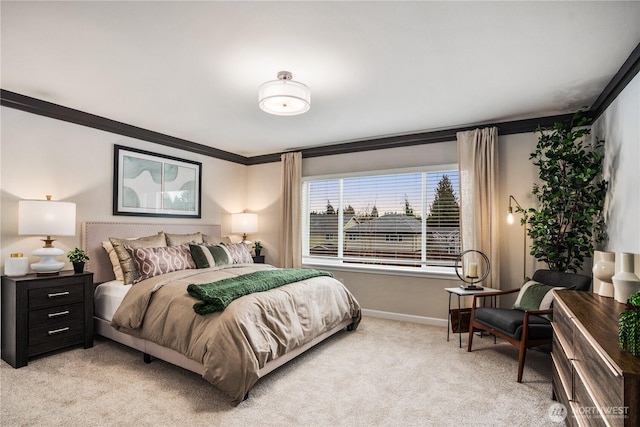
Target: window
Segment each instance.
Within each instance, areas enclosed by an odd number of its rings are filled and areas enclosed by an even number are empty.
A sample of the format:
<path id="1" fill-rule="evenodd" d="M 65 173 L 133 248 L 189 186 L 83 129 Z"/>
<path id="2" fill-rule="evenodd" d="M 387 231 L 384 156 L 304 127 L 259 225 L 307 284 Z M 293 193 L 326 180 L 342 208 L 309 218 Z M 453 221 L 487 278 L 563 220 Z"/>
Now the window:
<path id="1" fill-rule="evenodd" d="M 310 178 L 303 180 L 303 262 L 307 264 L 317 264 L 351 266 L 363 268 L 380 268 L 416 271 L 440 271 L 451 270 L 460 251 L 459 183 L 457 164 L 437 167 L 365 174 Z"/>

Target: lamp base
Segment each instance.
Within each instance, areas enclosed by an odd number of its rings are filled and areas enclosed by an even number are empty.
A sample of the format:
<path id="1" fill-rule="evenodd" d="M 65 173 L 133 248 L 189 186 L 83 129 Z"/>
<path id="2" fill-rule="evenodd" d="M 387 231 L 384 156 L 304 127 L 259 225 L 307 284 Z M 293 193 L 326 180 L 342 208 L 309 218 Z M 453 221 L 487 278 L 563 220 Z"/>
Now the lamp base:
<path id="1" fill-rule="evenodd" d="M 31 264 L 31 268 L 39 275 L 57 275 L 62 268 L 64 268 L 65 263 L 57 261 L 54 257 L 64 255 L 65 251 L 54 247 L 45 248 L 36 249 L 32 254 L 41 258 L 40 262 Z"/>

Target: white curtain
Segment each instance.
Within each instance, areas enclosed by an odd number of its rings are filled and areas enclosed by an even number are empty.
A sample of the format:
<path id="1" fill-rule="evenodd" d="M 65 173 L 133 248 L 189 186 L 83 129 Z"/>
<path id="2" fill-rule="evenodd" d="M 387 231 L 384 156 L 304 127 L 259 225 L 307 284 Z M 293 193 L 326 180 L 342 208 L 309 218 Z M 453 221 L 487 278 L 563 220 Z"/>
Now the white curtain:
<path id="1" fill-rule="evenodd" d="M 281 211 L 281 229 L 282 231 L 280 240 L 281 256 L 281 268 L 299 268 L 302 264 L 301 233 L 301 186 L 302 164 L 302 154 L 299 152 L 282 154 L 281 159 L 282 170 L 281 179 L 282 184 Z"/>
<path id="2" fill-rule="evenodd" d="M 461 233 L 462 250 L 476 250 L 485 254 L 490 262 L 490 274 L 481 285 L 500 289 L 499 274 L 500 270 L 499 261 L 499 222 L 500 216 L 498 199 L 497 128 L 493 127 L 462 132 L 457 132 L 459 173 L 460 173 Z M 477 259 L 478 265 L 483 265 L 483 259 Z"/>

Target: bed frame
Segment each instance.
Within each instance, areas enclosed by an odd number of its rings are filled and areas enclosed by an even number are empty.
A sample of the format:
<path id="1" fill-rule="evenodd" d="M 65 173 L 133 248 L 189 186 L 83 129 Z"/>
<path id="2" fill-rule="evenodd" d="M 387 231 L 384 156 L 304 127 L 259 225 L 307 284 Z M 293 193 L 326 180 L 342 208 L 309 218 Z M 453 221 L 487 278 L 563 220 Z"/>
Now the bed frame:
<path id="1" fill-rule="evenodd" d="M 101 243 L 112 237 L 122 238 L 148 236 L 163 231 L 168 233 L 185 234 L 199 231 L 210 236 L 221 236 L 221 225 L 193 224 L 153 224 L 131 223 L 84 222 L 82 226 L 82 244 L 90 259 L 86 266 L 87 270 L 94 273 L 94 282 L 98 284 L 115 279 L 110 260 Z M 149 363 L 152 356 L 201 375 L 204 373 L 204 366 L 200 363 L 188 358 L 175 350 L 163 347 L 150 341 L 134 337 L 120 332 L 112 327 L 109 321 L 94 316 L 94 333 L 143 352 L 145 363 Z M 293 350 L 278 358 L 269 362 L 259 370 L 259 378 L 264 376 L 336 333 L 351 326 L 352 320 L 348 319 L 306 344 Z"/>

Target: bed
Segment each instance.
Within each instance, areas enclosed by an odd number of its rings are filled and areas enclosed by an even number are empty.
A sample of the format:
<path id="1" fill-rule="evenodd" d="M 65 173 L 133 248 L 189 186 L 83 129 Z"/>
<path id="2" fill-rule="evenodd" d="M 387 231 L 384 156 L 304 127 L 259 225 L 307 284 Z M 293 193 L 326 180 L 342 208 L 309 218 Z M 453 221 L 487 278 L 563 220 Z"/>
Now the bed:
<path id="1" fill-rule="evenodd" d="M 190 284 L 204 284 L 230 278 L 247 278 L 246 274 L 271 274 L 276 268 L 270 265 L 245 262 L 179 270 L 153 276 L 138 278 L 138 283 L 125 285 L 122 280 L 115 280 L 114 266 L 102 244 L 114 236 L 122 239 L 156 235 L 161 232 L 171 235 L 186 235 L 198 233 L 220 240 L 220 225 L 154 224 L 88 222 L 82 224 L 82 243 L 90 258 L 86 269 L 94 273 L 95 293 L 94 329 L 97 334 L 141 351 L 147 364 L 154 357 L 197 373 L 229 396 L 235 406 L 247 397 L 250 389 L 258 380 L 315 345 L 338 332 L 357 328 L 361 318 L 360 307 L 351 293 L 336 279 L 326 276 L 312 277 L 262 292 L 253 293 L 234 300 L 223 311 L 204 315 L 194 313 L 193 304 L 199 301 L 186 293 Z"/>

